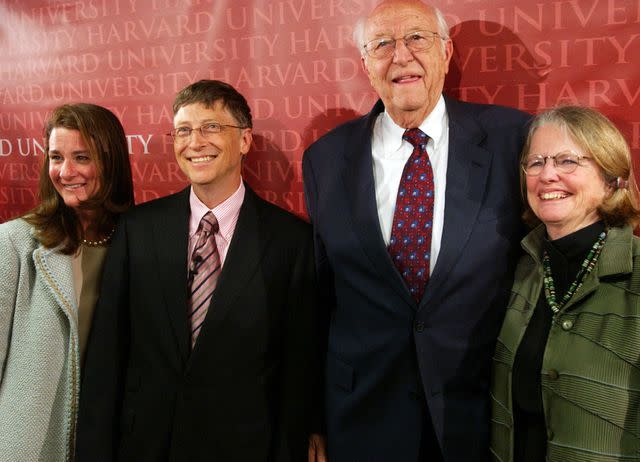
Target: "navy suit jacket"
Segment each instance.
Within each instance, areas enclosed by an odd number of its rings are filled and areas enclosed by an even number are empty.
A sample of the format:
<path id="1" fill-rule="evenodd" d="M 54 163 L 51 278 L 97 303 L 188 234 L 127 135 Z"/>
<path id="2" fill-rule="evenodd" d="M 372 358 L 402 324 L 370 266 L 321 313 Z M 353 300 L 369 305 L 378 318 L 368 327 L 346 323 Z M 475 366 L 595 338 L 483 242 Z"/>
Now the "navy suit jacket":
<path id="1" fill-rule="evenodd" d="M 521 224 L 518 161 L 530 116 L 511 108 L 467 103 L 445 99 L 449 122 L 449 149 L 442 247 L 421 303 L 416 304 L 390 258 L 381 233 L 376 205 L 371 148 L 372 129 L 377 115 L 385 109 L 380 100 L 368 115 L 339 126 L 313 144 L 304 155 L 303 167 L 307 207 L 314 230 L 317 263 L 324 305 L 330 312 L 328 349 L 326 361 L 326 423 L 330 461 L 417 461 L 425 407 L 430 414 L 445 461 L 476 462 L 488 459 L 488 393 L 490 362 L 509 293 L 523 229 Z"/>

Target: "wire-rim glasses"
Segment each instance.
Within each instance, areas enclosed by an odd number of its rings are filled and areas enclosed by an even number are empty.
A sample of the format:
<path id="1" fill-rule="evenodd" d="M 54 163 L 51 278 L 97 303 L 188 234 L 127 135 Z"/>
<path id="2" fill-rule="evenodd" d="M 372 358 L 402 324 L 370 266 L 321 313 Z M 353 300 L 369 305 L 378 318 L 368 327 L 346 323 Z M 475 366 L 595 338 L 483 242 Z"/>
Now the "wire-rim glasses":
<path id="1" fill-rule="evenodd" d="M 223 124 L 215 122 L 212 122 L 201 125 L 200 127 L 178 127 L 171 130 L 167 135 L 171 136 L 176 143 L 183 143 L 190 139 L 192 132 L 199 129 L 201 135 L 205 138 L 209 138 L 214 135 L 221 133 L 224 128 L 236 128 L 243 129 L 248 127 L 246 127 L 228 124 Z"/>
<path id="2" fill-rule="evenodd" d="M 397 40 L 402 40 L 407 48 L 412 52 L 417 52 L 426 50 L 432 47 L 436 39 L 447 40 L 436 32 L 421 30 L 412 32 L 400 38 L 382 37 L 372 40 L 365 44 L 363 48 L 369 57 L 379 59 L 388 57 L 392 55 L 396 47 Z"/>
<path id="3" fill-rule="evenodd" d="M 528 156 L 521 164 L 522 169 L 527 176 L 537 176 L 541 174 L 548 159 L 552 159 L 555 169 L 561 173 L 569 174 L 574 172 L 578 166 L 584 165 L 584 160 L 592 158 L 587 156 L 581 155 L 571 151 L 563 151 L 552 155 L 536 155 Z"/>

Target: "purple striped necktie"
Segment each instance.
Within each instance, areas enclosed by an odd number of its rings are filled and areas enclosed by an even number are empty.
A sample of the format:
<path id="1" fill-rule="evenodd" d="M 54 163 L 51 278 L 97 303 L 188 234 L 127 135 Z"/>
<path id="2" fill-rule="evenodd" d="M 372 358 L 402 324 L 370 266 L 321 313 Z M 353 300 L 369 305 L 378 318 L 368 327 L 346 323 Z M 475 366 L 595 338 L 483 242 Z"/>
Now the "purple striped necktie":
<path id="1" fill-rule="evenodd" d="M 215 239 L 215 234 L 219 228 L 218 221 L 211 211 L 206 213 L 200 221 L 197 232 L 197 241 L 190 260 L 188 280 L 189 292 L 189 315 L 191 330 L 191 346 L 194 347 L 206 315 L 220 273 L 221 263 Z"/>
<path id="2" fill-rule="evenodd" d="M 434 200 L 434 183 L 432 167 L 426 149 L 429 137 L 418 128 L 405 130 L 403 138 L 414 146 L 412 153 L 406 163 L 402 174 L 395 206 L 389 251 L 394 264 L 404 279 L 414 299 L 419 303 L 422 298 L 429 276 Z"/>

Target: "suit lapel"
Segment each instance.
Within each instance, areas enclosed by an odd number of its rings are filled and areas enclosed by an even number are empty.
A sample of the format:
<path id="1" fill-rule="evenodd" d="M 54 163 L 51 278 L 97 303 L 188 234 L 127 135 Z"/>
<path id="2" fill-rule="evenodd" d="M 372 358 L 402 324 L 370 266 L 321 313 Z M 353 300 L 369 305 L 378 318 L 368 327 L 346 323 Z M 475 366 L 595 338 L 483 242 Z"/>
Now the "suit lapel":
<path id="1" fill-rule="evenodd" d="M 216 330 L 220 328 L 224 319 L 234 305 L 234 301 L 247 285 L 261 262 L 262 256 L 270 237 L 271 228 L 261 224 L 265 218 L 261 217 L 259 199 L 255 193 L 245 184 L 246 188 L 245 197 L 239 213 L 238 220 L 212 300 L 201 331 L 198 337 L 192 357 L 197 355 L 197 351 L 216 337 Z"/>
<path id="2" fill-rule="evenodd" d="M 365 252 L 380 275 L 381 280 L 389 282 L 396 291 L 409 305 L 416 306 L 401 276 L 394 266 L 383 239 L 379 222 L 373 174 L 373 164 L 371 148 L 371 140 L 374 124 L 377 117 L 384 109 L 383 103 L 379 100 L 370 113 L 365 117 L 349 139 L 345 149 L 346 165 L 344 172 L 344 183 L 355 231 Z"/>
<path id="3" fill-rule="evenodd" d="M 458 102 L 446 99 L 449 122 L 449 152 L 445 198 L 445 213 L 441 248 L 435 267 L 420 305 L 422 307 L 427 305 L 442 284 L 446 281 L 451 270 L 466 245 L 477 217 L 483 197 L 493 154 L 480 146 L 487 135 L 476 121 L 465 112 Z"/>
<path id="4" fill-rule="evenodd" d="M 169 198 L 165 214 L 155 216 L 153 224 L 153 236 L 155 244 L 151 247 L 157 252 L 158 270 L 161 285 L 158 289 L 162 291 L 165 301 L 165 305 L 182 359 L 186 360 L 190 354 L 189 335 L 189 329 L 187 317 L 187 270 L 189 219 L 190 210 L 189 199 L 190 188 L 188 187 L 179 193 Z"/>

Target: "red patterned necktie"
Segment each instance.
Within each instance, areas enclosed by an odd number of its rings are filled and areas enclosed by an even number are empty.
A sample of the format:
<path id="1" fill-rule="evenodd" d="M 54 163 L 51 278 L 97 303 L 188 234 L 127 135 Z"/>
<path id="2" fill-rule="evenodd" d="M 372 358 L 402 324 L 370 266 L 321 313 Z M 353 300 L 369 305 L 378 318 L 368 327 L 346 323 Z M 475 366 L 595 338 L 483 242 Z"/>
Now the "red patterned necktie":
<path id="1" fill-rule="evenodd" d="M 434 200 L 434 184 L 432 167 L 426 149 L 429 137 L 418 128 L 405 130 L 403 138 L 414 146 L 413 151 L 406 163 L 403 170 L 396 201 L 389 248 L 389 252 L 396 267 L 404 279 L 414 299 L 419 303 L 423 295 L 429 276 Z"/>
<path id="2" fill-rule="evenodd" d="M 198 238 L 191 258 L 188 277 L 190 294 L 189 307 L 189 314 L 191 329 L 191 344 L 193 349 L 205 318 L 220 272 L 221 263 L 214 236 L 219 227 L 218 222 L 213 213 L 207 212 L 200 221 L 197 232 Z"/>

